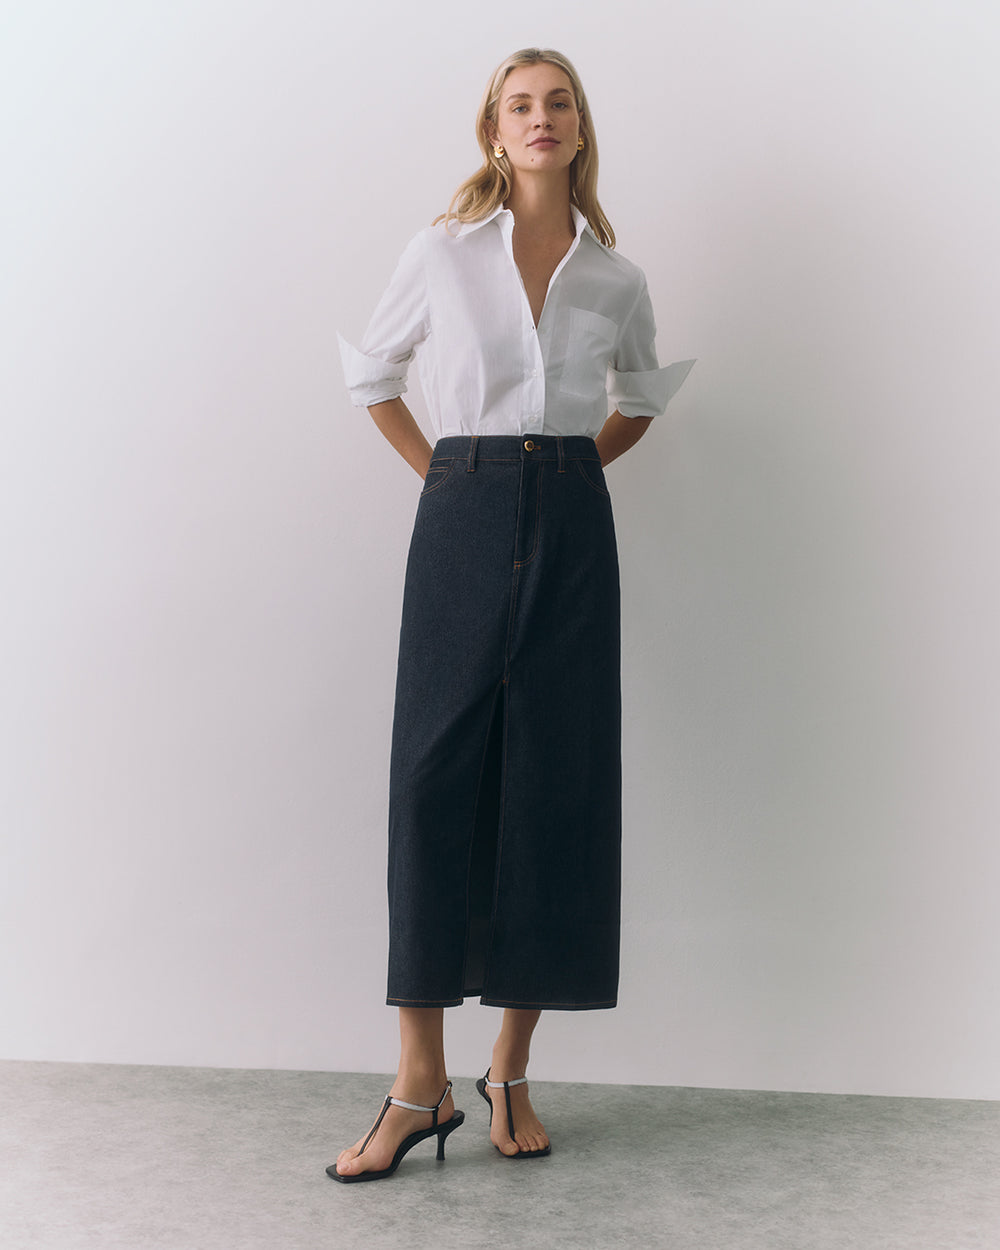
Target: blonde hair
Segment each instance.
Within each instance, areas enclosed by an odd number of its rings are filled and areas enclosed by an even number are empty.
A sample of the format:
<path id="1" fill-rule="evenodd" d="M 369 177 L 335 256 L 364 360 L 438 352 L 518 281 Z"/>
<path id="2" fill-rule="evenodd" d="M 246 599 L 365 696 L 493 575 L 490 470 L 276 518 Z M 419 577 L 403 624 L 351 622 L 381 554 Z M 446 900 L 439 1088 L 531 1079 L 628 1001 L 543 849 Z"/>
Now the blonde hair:
<path id="1" fill-rule="evenodd" d="M 597 199 L 598 152 L 588 106 L 579 75 L 567 58 L 554 50 L 527 48 L 512 54 L 495 71 L 482 98 L 475 122 L 476 137 L 484 157 L 483 166 L 459 186 L 445 212 L 436 218 L 434 224 L 443 220 L 447 230 L 451 221 L 474 222 L 488 216 L 508 198 L 512 189 L 512 169 L 506 156 L 496 157 L 488 131 L 496 126 L 503 85 L 511 71 L 521 66 L 548 63 L 560 68 L 570 80 L 580 118 L 580 134 L 584 141 L 584 149 L 578 152 L 570 167 L 570 201 L 582 212 L 598 239 L 611 249 L 616 245 L 614 232 Z"/>

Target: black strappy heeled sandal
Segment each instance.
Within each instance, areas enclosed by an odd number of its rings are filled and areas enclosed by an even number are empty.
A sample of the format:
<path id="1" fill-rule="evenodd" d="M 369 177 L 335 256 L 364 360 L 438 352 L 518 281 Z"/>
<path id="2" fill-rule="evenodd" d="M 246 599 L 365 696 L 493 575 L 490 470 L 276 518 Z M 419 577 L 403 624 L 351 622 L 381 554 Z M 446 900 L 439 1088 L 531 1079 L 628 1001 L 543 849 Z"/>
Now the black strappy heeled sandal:
<path id="1" fill-rule="evenodd" d="M 511 1138 L 516 1143 L 510 1093 L 510 1087 L 527 1084 L 527 1078 L 523 1077 L 509 1082 L 493 1082 L 489 1080 L 490 1070 L 488 1069 L 486 1075 L 476 1082 L 476 1089 L 488 1104 L 490 1108 L 490 1126 L 492 1126 L 493 1110 L 493 1103 L 486 1091 L 487 1087 L 496 1089 L 503 1088 L 505 1095 L 508 1131 Z M 516 1154 L 505 1154 L 498 1145 L 496 1148 L 503 1157 L 512 1159 L 545 1157 L 551 1153 L 551 1145 L 547 1145 L 541 1149 L 528 1151 L 519 1149 Z"/>
<path id="2" fill-rule="evenodd" d="M 456 1109 L 451 1118 L 442 1124 L 438 1124 L 438 1112 L 452 1087 L 450 1080 L 436 1107 L 426 1107 L 413 1104 L 388 1096 L 374 1125 L 364 1142 L 358 1156 L 362 1154 L 373 1138 L 390 1106 L 396 1106 L 413 1111 L 433 1113 L 432 1127 L 411 1133 L 400 1144 L 390 1165 L 386 1169 L 343 1175 L 338 1172 L 335 1163 L 326 1168 L 327 1174 L 337 1181 L 349 1183 L 383 1179 L 393 1174 L 408 1151 L 420 1142 L 432 1136 L 437 1136 L 437 1161 L 444 1161 L 444 1147 L 446 1138 L 464 1122 L 464 1112 Z"/>

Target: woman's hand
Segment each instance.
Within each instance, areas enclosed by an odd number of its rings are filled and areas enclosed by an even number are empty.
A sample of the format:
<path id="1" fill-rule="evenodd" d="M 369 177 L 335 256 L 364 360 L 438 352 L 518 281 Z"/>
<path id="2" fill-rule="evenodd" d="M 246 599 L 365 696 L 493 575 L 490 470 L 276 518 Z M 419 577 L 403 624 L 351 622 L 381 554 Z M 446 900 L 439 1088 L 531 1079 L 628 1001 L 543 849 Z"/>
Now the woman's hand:
<path id="1" fill-rule="evenodd" d="M 426 476 L 433 450 L 401 397 L 371 406 L 368 410 L 380 431 L 394 448 L 422 479 Z"/>
<path id="2" fill-rule="evenodd" d="M 628 418 L 616 410 L 608 418 L 595 440 L 603 468 L 632 447 L 644 434 L 652 421 L 653 417 L 642 417 Z"/>

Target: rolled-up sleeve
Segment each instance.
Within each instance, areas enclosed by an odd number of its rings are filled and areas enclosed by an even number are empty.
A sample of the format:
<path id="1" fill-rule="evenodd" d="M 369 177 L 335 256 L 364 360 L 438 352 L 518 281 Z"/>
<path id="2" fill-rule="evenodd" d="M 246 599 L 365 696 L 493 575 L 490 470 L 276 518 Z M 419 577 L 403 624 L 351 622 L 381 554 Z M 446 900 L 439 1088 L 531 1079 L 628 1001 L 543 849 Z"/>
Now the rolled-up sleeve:
<path id="1" fill-rule="evenodd" d="M 609 372 L 608 393 L 617 410 L 627 417 L 654 417 L 662 414 L 670 400 L 680 388 L 694 364 L 694 360 L 679 361 L 661 368 L 658 363 L 655 345 L 656 325 L 646 283 L 643 279 L 641 290 L 623 328 Z"/>
<path id="2" fill-rule="evenodd" d="M 343 371 L 354 406 L 366 407 L 393 399 L 405 393 L 408 367 L 415 350 L 429 333 L 428 306 L 422 235 L 417 235 L 406 247 L 363 337 L 360 350 L 338 334 Z"/>

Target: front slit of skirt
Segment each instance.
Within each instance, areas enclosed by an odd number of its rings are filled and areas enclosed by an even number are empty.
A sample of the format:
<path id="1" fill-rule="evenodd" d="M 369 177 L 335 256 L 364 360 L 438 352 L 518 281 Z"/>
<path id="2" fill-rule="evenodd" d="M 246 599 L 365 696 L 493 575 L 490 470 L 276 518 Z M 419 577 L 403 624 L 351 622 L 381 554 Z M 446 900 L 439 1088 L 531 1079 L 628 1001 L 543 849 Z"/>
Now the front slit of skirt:
<path id="1" fill-rule="evenodd" d="M 504 707 L 503 689 L 501 685 L 495 698 L 477 794 L 469 861 L 466 944 L 464 967 L 463 997 L 480 996 L 483 991 L 495 891 L 496 865 L 500 813 L 501 771 Z"/>

